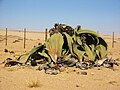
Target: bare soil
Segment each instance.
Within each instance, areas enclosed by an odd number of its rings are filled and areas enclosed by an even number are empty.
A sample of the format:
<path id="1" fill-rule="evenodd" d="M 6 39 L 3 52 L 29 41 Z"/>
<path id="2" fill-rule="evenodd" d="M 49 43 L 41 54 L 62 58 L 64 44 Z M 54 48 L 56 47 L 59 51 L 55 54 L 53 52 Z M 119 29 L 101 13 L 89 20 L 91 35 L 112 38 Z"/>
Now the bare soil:
<path id="1" fill-rule="evenodd" d="M 0 65 L 0 90 L 120 90 L 120 66 L 114 66 L 114 70 L 112 70 L 108 68 L 104 68 L 102 67 L 98 69 L 99 68 L 88 69 L 90 70 L 80 70 L 79 68 L 71 67 L 65 69 L 65 71 L 57 75 L 49 75 L 44 73 L 44 71 L 39 71 L 32 67 L 21 68 L 19 67 L 4 67 L 4 64 Z M 5 42 L 5 32 L 4 30 L 0 30 L 0 62 L 1 62 L 8 58 L 18 58 L 20 55 L 25 53 L 29 51 L 36 45 L 39 43 L 44 43 L 44 40 L 45 36 L 43 32 L 27 32 L 26 48 L 24 50 L 23 45 L 23 32 L 18 30 L 14 30 L 8 31 L 8 42 L 6 47 Z M 108 57 L 113 57 L 111 58 L 117 59 L 117 62 L 120 63 L 120 35 L 116 34 L 115 35 L 114 48 L 112 48 L 112 35 L 108 34 L 102 34 L 101 36 L 105 39 L 108 44 Z M 87 72 L 87 75 L 81 75 L 80 72 Z M 4 52 L 4 51 L 6 49 L 10 52 Z"/>

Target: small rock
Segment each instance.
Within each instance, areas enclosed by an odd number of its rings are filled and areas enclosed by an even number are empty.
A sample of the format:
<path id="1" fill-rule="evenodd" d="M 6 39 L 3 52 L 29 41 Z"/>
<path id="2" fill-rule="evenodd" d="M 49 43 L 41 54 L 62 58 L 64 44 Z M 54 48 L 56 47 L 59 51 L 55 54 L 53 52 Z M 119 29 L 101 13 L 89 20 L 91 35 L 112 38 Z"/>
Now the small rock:
<path id="1" fill-rule="evenodd" d="M 33 60 L 31 62 L 32 67 L 33 66 L 37 66 L 37 62 Z"/>
<path id="2" fill-rule="evenodd" d="M 101 68 L 96 68 L 99 70 L 101 70 Z"/>
<path id="3" fill-rule="evenodd" d="M 10 54 L 14 54 L 14 51 L 9 51 Z"/>
<path id="4" fill-rule="evenodd" d="M 6 49 L 4 49 L 4 52 L 10 52 Z"/>
<path id="5" fill-rule="evenodd" d="M 110 68 L 113 67 L 113 63 L 105 63 L 102 65 L 106 68 Z"/>
<path id="6" fill-rule="evenodd" d="M 76 74 L 80 74 L 80 72 L 76 72 Z"/>
<path id="7" fill-rule="evenodd" d="M 76 85 L 76 87 L 81 87 L 78 85 Z"/>
<path id="8" fill-rule="evenodd" d="M 117 83 L 116 81 L 109 81 L 108 83 L 113 85 Z"/>
<path id="9" fill-rule="evenodd" d="M 93 71 L 92 73 L 91 71 L 91 75 L 94 75 Z"/>
<path id="10" fill-rule="evenodd" d="M 76 64 L 76 68 L 80 68 L 81 65 L 80 62 L 77 62 Z"/>
<path id="11" fill-rule="evenodd" d="M 74 72 L 76 72 L 76 70 L 71 70 Z"/>
<path id="12" fill-rule="evenodd" d="M 61 72 L 65 71 L 65 68 L 64 67 L 60 67 L 59 71 L 60 69 L 60 73 Z"/>
<path id="13" fill-rule="evenodd" d="M 44 73 L 52 75 L 56 75 L 60 73 L 60 71 L 58 70 L 52 69 L 54 70 L 50 69 L 48 69 L 44 71 L 46 72 Z"/>
<path id="14" fill-rule="evenodd" d="M 35 71 L 36 70 L 39 70 L 39 66 L 37 65 L 38 66 L 34 66 Z"/>
<path id="15" fill-rule="evenodd" d="M 14 40 L 13 43 L 20 42 L 19 40 Z"/>
<path id="16" fill-rule="evenodd" d="M 80 67 L 80 69 L 85 70 L 89 69 L 88 68 L 88 64 L 86 63 L 82 63 Z"/>
<path id="17" fill-rule="evenodd" d="M 42 43 L 38 43 L 38 45 L 42 45 Z"/>
<path id="18" fill-rule="evenodd" d="M 68 71 L 65 73 L 70 73 Z"/>
<path id="19" fill-rule="evenodd" d="M 48 64 L 40 64 L 38 68 L 36 69 L 39 70 L 46 70 L 50 68 L 46 65 Z"/>
<path id="20" fill-rule="evenodd" d="M 81 72 L 81 75 L 87 75 L 87 72 Z"/>

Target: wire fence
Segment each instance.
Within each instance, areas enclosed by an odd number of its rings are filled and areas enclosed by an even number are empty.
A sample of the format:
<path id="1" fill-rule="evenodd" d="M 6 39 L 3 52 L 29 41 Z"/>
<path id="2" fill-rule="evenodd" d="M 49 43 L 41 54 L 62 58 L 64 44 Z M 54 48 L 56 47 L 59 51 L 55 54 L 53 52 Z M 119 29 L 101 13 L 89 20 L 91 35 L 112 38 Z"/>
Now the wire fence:
<path id="1" fill-rule="evenodd" d="M 8 44 L 9 40 L 8 38 L 11 36 L 15 36 L 14 37 L 16 36 L 21 37 L 19 39 L 23 40 L 23 45 L 22 45 L 25 50 L 26 46 L 26 41 L 28 38 L 32 40 L 33 39 L 38 39 L 39 40 L 40 38 L 41 42 L 45 42 L 49 36 L 48 33 L 49 35 L 47 27 L 44 32 L 34 32 L 30 31 L 25 28 L 23 30 L 19 30 L 11 32 L 10 31 L 12 31 L 7 29 L 7 27 L 4 31 L 3 29 L 1 35 L 0 33 L 1 36 L 0 37 L 4 36 L 6 37 L 0 38 L 0 42 L 1 41 L 5 40 L 5 46 L 6 46 L 10 45 Z M 116 40 L 120 40 L 120 35 L 118 35 L 113 32 L 113 33 L 108 36 L 107 34 L 103 35 L 101 35 L 102 37 L 106 39 L 106 40 L 111 39 L 111 47 L 114 48 L 115 46 Z M 8 33 L 10 32 L 10 34 Z"/>
<path id="2" fill-rule="evenodd" d="M 41 36 L 41 34 L 39 36 L 36 36 L 36 37 L 42 38 L 42 40 L 46 41 L 48 37 L 48 29 L 46 27 L 45 32 L 33 32 L 33 31 L 27 31 L 27 29 L 25 28 L 23 30 L 18 30 L 17 33 L 12 33 L 12 35 L 9 34 L 9 31 L 12 31 L 12 30 L 10 30 L 7 28 L 6 29 L 2 30 L 2 33 L 0 35 L 1 38 L 3 39 L 0 39 L 0 41 L 6 41 L 4 42 L 5 43 L 5 46 L 8 46 L 9 45 L 8 42 L 9 42 L 9 39 L 8 39 L 10 36 L 14 36 L 15 37 L 16 36 L 17 39 L 17 36 L 20 36 L 23 41 L 23 47 L 25 49 L 26 48 L 26 41 L 28 38 L 31 39 L 31 38 L 29 38 L 30 37 L 30 35 L 29 35 L 31 33 L 31 36 L 33 36 L 32 33 L 42 33 L 42 35 L 44 35 L 44 37 L 43 36 Z M 18 35 L 18 33 L 20 33 L 20 35 Z M 5 36 L 2 38 L 2 36 Z M 14 30 L 14 32 L 16 31 Z M 3 35 L 3 34 L 5 34 Z M 28 35 L 28 37 L 27 36 Z M 16 35 L 17 34 L 17 35 Z M 21 36 L 22 36 L 22 37 Z M 36 39 L 36 38 L 35 39 Z"/>

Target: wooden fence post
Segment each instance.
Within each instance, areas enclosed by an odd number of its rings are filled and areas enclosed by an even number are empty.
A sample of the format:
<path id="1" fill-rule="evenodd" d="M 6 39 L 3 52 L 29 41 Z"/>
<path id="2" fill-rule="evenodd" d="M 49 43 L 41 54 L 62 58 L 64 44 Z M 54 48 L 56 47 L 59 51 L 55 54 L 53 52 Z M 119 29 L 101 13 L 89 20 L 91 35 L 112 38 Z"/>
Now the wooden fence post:
<path id="1" fill-rule="evenodd" d="M 47 27 L 45 30 L 45 41 L 47 41 Z"/>
<path id="2" fill-rule="evenodd" d="M 26 41 L 26 28 L 24 28 L 24 50 L 26 46 L 25 47 Z"/>
<path id="3" fill-rule="evenodd" d="M 6 40 L 5 44 L 7 47 L 7 27 L 6 30 Z"/>
<path id="4" fill-rule="evenodd" d="M 114 48 L 114 33 L 113 31 L 112 40 L 112 48 Z"/>

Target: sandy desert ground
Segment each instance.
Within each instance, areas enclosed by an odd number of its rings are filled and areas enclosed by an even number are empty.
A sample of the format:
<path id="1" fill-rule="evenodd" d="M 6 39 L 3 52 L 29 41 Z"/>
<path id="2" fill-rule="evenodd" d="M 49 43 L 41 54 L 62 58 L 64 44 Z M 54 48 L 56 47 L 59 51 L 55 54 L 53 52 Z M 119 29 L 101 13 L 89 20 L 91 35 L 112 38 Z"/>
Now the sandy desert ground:
<path id="1" fill-rule="evenodd" d="M 3 64 L 1 65 L 0 66 L 0 90 L 120 90 L 120 66 L 116 66 L 114 67 L 114 71 L 108 68 L 102 68 L 102 66 L 99 70 L 96 68 L 91 69 L 87 70 L 81 70 L 77 68 L 71 67 L 65 69 L 65 71 L 57 75 L 49 75 L 44 73 L 44 71 L 39 71 L 34 68 L 31 67 L 27 68 L 19 68 L 12 66 L 14 67 L 4 67 L 4 64 Z M 22 31 L 14 30 L 8 31 L 8 44 L 9 45 L 5 46 L 5 30 L 0 30 L 0 62 L 4 61 L 7 58 L 15 58 L 19 57 L 19 55 L 23 54 L 29 51 L 36 45 L 39 43 L 44 43 L 44 39 L 45 37 L 44 33 L 36 32 L 27 32 L 26 48 L 24 50 L 23 45 L 23 33 Z M 109 54 L 108 52 L 108 57 L 112 57 L 115 59 L 117 59 L 117 62 L 120 63 L 120 35 L 116 34 L 115 35 L 115 47 L 113 48 L 111 47 L 112 41 L 112 35 L 108 34 L 104 35 L 102 34 L 101 36 L 107 41 L 109 48 L 108 46 Z M 83 71 L 87 72 L 87 75 L 82 75 L 77 72 L 79 72 Z M 4 49 L 8 49 L 10 52 L 4 52 Z M 30 86 L 33 84 L 37 84 L 37 86 L 35 87 Z M 9 53 L 11 52 L 15 52 L 13 53 Z"/>

